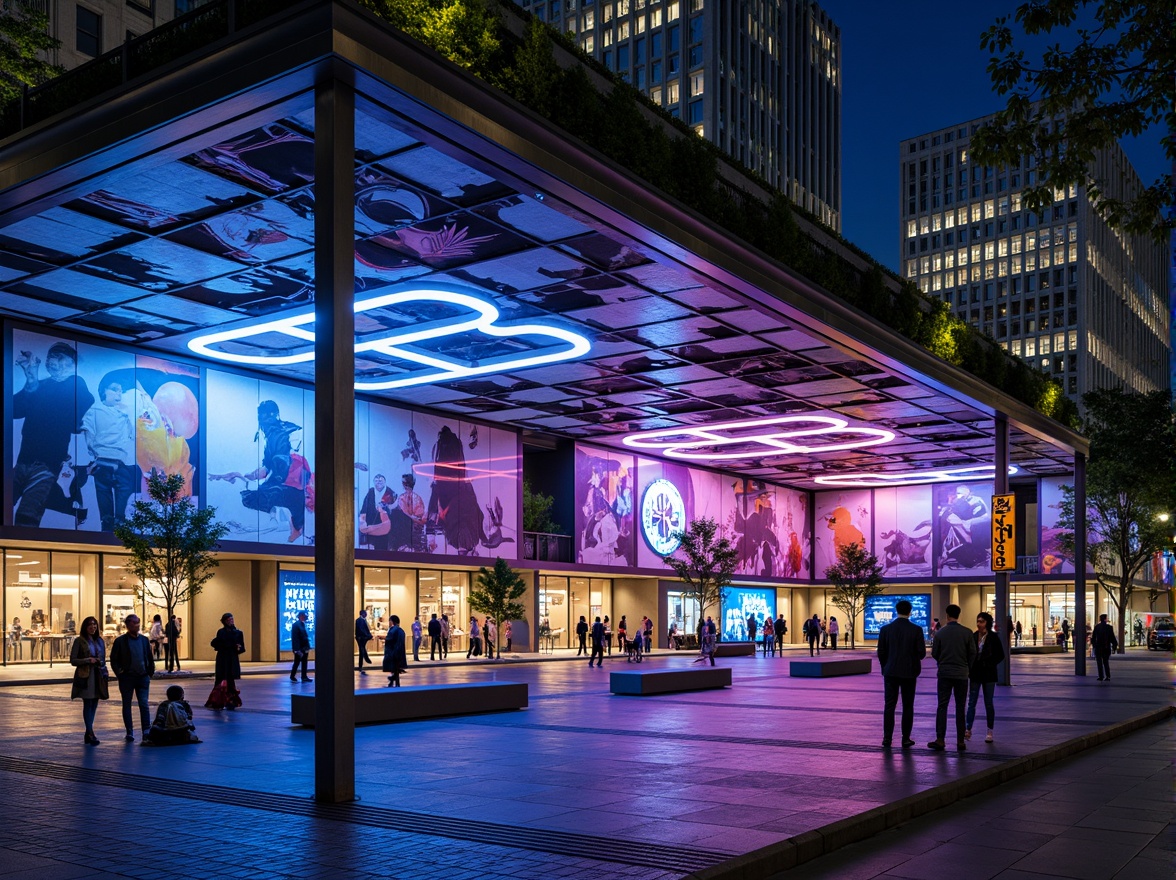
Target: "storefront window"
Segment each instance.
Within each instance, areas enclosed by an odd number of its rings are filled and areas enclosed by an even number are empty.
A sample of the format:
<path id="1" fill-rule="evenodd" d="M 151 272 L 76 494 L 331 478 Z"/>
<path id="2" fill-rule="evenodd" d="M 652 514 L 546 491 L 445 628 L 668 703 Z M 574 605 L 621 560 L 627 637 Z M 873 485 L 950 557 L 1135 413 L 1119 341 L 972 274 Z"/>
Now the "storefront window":
<path id="1" fill-rule="evenodd" d="M 565 577 L 541 577 L 540 582 L 539 609 L 539 631 L 541 639 L 551 638 L 552 647 L 567 647 L 571 645 L 571 633 L 575 628 L 569 624 L 570 605 L 568 601 L 569 591 L 569 579 Z"/>
<path id="2" fill-rule="evenodd" d="M 365 568 L 360 569 L 360 580 L 361 586 L 360 609 L 367 609 L 370 628 L 374 633 L 387 630 L 390 612 L 389 595 L 389 568 Z"/>
<path id="3" fill-rule="evenodd" d="M 124 556 L 105 555 L 103 559 L 102 586 L 102 614 L 98 615 L 101 631 L 109 649 L 116 636 L 125 631 L 125 618 L 136 611 L 137 601 L 134 576 L 125 568 L 130 559 Z"/>
<path id="4" fill-rule="evenodd" d="M 65 661 L 82 619 L 97 607 L 97 556 L 90 554 L 56 553 L 18 549 L 4 553 L 5 588 L 4 593 L 5 618 L 4 659 L 6 663 Z"/>
<path id="5" fill-rule="evenodd" d="M 48 631 L 49 589 L 49 553 L 42 551 L 20 551 L 5 553 L 5 601 L 7 630 L 6 655 L 7 662 L 29 662 L 45 659 L 39 655 L 45 648 L 46 642 L 41 641 L 41 633 Z"/>
<path id="6" fill-rule="evenodd" d="M 669 592 L 667 596 L 668 602 L 668 619 L 666 623 L 667 634 L 671 627 L 676 625 L 676 634 L 683 636 L 696 634 L 699 622 L 699 608 L 697 600 L 681 592 Z"/>

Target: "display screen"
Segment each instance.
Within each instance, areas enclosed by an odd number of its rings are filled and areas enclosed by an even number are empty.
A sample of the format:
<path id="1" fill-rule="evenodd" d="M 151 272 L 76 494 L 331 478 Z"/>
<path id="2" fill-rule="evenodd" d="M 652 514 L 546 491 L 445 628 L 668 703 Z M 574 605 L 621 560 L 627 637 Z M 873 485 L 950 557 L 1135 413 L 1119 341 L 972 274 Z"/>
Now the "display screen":
<path id="1" fill-rule="evenodd" d="M 910 602 L 912 606 L 911 621 L 922 628 L 925 637 L 930 637 L 930 610 L 931 598 L 930 594 L 893 594 L 867 597 L 865 601 L 864 620 L 864 639 L 877 641 L 881 627 L 889 623 L 897 617 L 895 607 L 898 602 L 904 599 Z"/>
<path id="2" fill-rule="evenodd" d="M 749 617 L 754 617 L 757 635 L 762 632 L 763 623 L 766 619 L 775 617 L 775 589 L 728 588 L 723 602 L 722 637 L 724 641 L 745 641 L 751 638 L 748 623 Z"/>
<path id="3" fill-rule="evenodd" d="M 315 643 L 315 573 L 311 571 L 281 570 L 278 574 L 278 609 L 280 642 L 279 651 L 292 651 L 291 629 L 300 611 L 306 611 L 308 615 L 306 624 L 312 649 Z"/>

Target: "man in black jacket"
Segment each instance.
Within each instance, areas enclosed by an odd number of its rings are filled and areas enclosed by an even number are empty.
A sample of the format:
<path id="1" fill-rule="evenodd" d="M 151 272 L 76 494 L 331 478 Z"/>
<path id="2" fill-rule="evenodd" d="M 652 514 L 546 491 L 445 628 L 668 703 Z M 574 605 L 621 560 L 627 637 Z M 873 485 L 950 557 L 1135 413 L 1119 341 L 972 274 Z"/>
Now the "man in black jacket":
<path id="1" fill-rule="evenodd" d="M 433 613 L 427 625 L 427 629 L 430 639 L 430 660 L 436 659 L 439 653 L 442 660 L 446 658 L 442 642 L 442 630 L 441 623 L 438 619 L 436 613 Z"/>
<path id="2" fill-rule="evenodd" d="M 149 639 L 140 632 L 141 622 L 137 615 L 131 614 L 125 620 L 126 632 L 114 640 L 110 655 L 110 666 L 117 678 L 122 702 L 122 711 L 127 743 L 134 740 L 131 706 L 132 696 L 137 700 L 141 718 L 142 732 L 146 734 L 151 725 L 149 705 L 149 686 L 155 667 Z"/>
<path id="3" fill-rule="evenodd" d="M 576 656 L 580 656 L 585 653 L 589 653 L 586 641 L 589 630 L 589 626 L 584 615 L 580 615 L 575 631 L 578 639 L 578 650 Z"/>
<path id="4" fill-rule="evenodd" d="M 1108 617 L 1105 613 L 1099 616 L 1099 622 L 1093 629 L 1091 635 L 1091 644 L 1096 660 L 1099 681 L 1110 681 L 1109 658 L 1113 650 L 1118 650 L 1119 644 L 1112 627 L 1108 622 Z"/>
<path id="5" fill-rule="evenodd" d="M 923 629 L 909 620 L 913 605 L 908 600 L 900 600 L 896 605 L 897 618 L 880 629 L 877 651 L 879 663 L 884 679 L 884 729 L 883 748 L 891 748 L 896 708 L 900 694 L 902 699 L 901 733 L 903 749 L 915 745 L 912 738 L 914 701 L 917 678 L 921 671 L 921 663 L 927 653 Z"/>

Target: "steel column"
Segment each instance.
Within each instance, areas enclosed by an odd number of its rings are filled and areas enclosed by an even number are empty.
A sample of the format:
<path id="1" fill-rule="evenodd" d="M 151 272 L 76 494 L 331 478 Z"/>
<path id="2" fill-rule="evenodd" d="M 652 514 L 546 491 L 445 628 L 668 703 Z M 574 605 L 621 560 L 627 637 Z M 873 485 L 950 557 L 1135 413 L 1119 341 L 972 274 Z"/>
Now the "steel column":
<path id="1" fill-rule="evenodd" d="M 331 804 L 353 800 L 355 791 L 353 642 L 355 517 L 354 512 L 354 144 L 355 96 L 353 87 L 329 73 L 315 87 L 315 424 L 316 534 L 315 553 L 316 609 L 315 799 Z"/>

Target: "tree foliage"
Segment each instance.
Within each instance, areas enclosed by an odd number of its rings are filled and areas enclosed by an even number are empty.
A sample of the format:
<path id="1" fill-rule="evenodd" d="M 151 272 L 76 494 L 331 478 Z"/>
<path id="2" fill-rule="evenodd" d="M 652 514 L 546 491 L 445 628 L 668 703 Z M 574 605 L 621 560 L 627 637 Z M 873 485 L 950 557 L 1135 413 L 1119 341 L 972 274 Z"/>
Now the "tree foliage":
<path id="1" fill-rule="evenodd" d="M 59 46 L 60 42 L 50 35 L 48 15 L 19 3 L 7 3 L 0 7 L 0 106 L 18 98 L 25 86 L 36 86 L 63 72 L 63 68 L 45 61 L 41 54 Z"/>
<path id="2" fill-rule="evenodd" d="M 475 587 L 469 594 L 468 602 L 471 609 L 475 612 L 487 615 L 500 626 L 506 621 L 526 621 L 526 607 L 517 600 L 523 596 L 527 589 L 527 584 L 523 577 L 516 571 L 501 557 L 497 557 L 492 570 L 482 566 L 476 579 Z M 501 657 L 500 649 L 497 656 Z"/>
<path id="3" fill-rule="evenodd" d="M 228 531 L 226 524 L 214 522 L 217 509 L 210 507 L 198 508 L 187 498 L 184 475 L 168 475 L 154 472 L 147 479 L 149 500 L 135 500 L 131 517 L 115 527 L 114 534 L 131 555 L 127 568 L 139 581 L 138 592 L 155 604 L 165 606 L 170 617 L 177 606 L 189 601 L 200 593 L 219 563 L 214 554 L 219 541 Z"/>
<path id="4" fill-rule="evenodd" d="M 726 588 L 731 584 L 737 563 L 738 553 L 727 538 L 720 535 L 718 526 L 712 518 L 692 520 L 687 529 L 675 533 L 681 544 L 674 554 L 663 557 L 663 563 L 670 567 L 685 586 L 684 594 L 698 603 L 700 615 L 704 616 L 711 606 L 721 605 L 726 595 Z"/>
<path id="5" fill-rule="evenodd" d="M 429 46 L 453 62 L 495 85 L 502 85 L 502 65 L 497 63 L 501 46 L 499 38 L 500 22 L 498 9 L 486 0 L 359 0 L 363 5 L 399 29 Z"/>
<path id="6" fill-rule="evenodd" d="M 1053 202 L 1055 188 L 1084 185 L 1096 210 L 1114 228 L 1163 240 L 1176 221 L 1166 210 L 1171 200 L 1172 176 L 1165 174 L 1138 193 L 1116 194 L 1107 189 L 1108 181 L 1090 178 L 1092 162 L 1100 151 L 1114 145 L 1120 137 L 1137 135 L 1159 124 L 1167 133 L 1162 141 L 1168 160 L 1176 163 L 1176 34 L 1170 0 L 1031 0 L 1018 6 L 1012 23 L 1007 16 L 999 18 L 981 37 L 981 46 L 993 54 L 987 67 L 996 93 L 1006 99 L 1006 107 L 971 140 L 974 158 L 987 165 L 1016 165 L 1025 154 L 1035 158 L 1038 180 L 1021 192 L 1024 206 L 1040 213 Z M 1069 37 L 1069 49 L 1058 42 L 1048 44 L 1039 60 L 1032 60 L 1023 46 L 1025 39 L 1059 36 Z"/>
<path id="7" fill-rule="evenodd" d="M 863 611 L 867 598 L 882 594 L 884 589 L 881 585 L 883 570 L 876 556 L 867 552 L 863 545 L 852 542 L 838 547 L 837 562 L 825 569 L 825 576 L 835 587 L 829 597 L 834 605 L 844 611 L 848 619 L 848 631 L 850 647 L 855 647 L 856 618 Z"/>
<path id="8" fill-rule="evenodd" d="M 1144 394 L 1102 389 L 1083 396 L 1087 411 L 1085 427 L 1092 443 L 1087 474 L 1087 561 L 1093 566 L 1095 578 L 1118 610 L 1117 630 L 1120 646 L 1125 645 L 1126 616 L 1132 593 L 1141 586 L 1135 580 L 1157 552 L 1168 548 L 1171 538 L 1168 519 L 1176 510 L 1176 429 L 1168 391 Z M 1074 559 L 1075 504 L 1073 487 L 1066 487 L 1059 524 L 1064 531 L 1058 536 L 1063 553 Z"/>
<path id="9" fill-rule="evenodd" d="M 529 480 L 523 479 L 523 529 L 527 532 L 550 534 L 561 533 L 561 526 L 552 519 L 551 512 L 555 497 L 533 490 Z"/>

